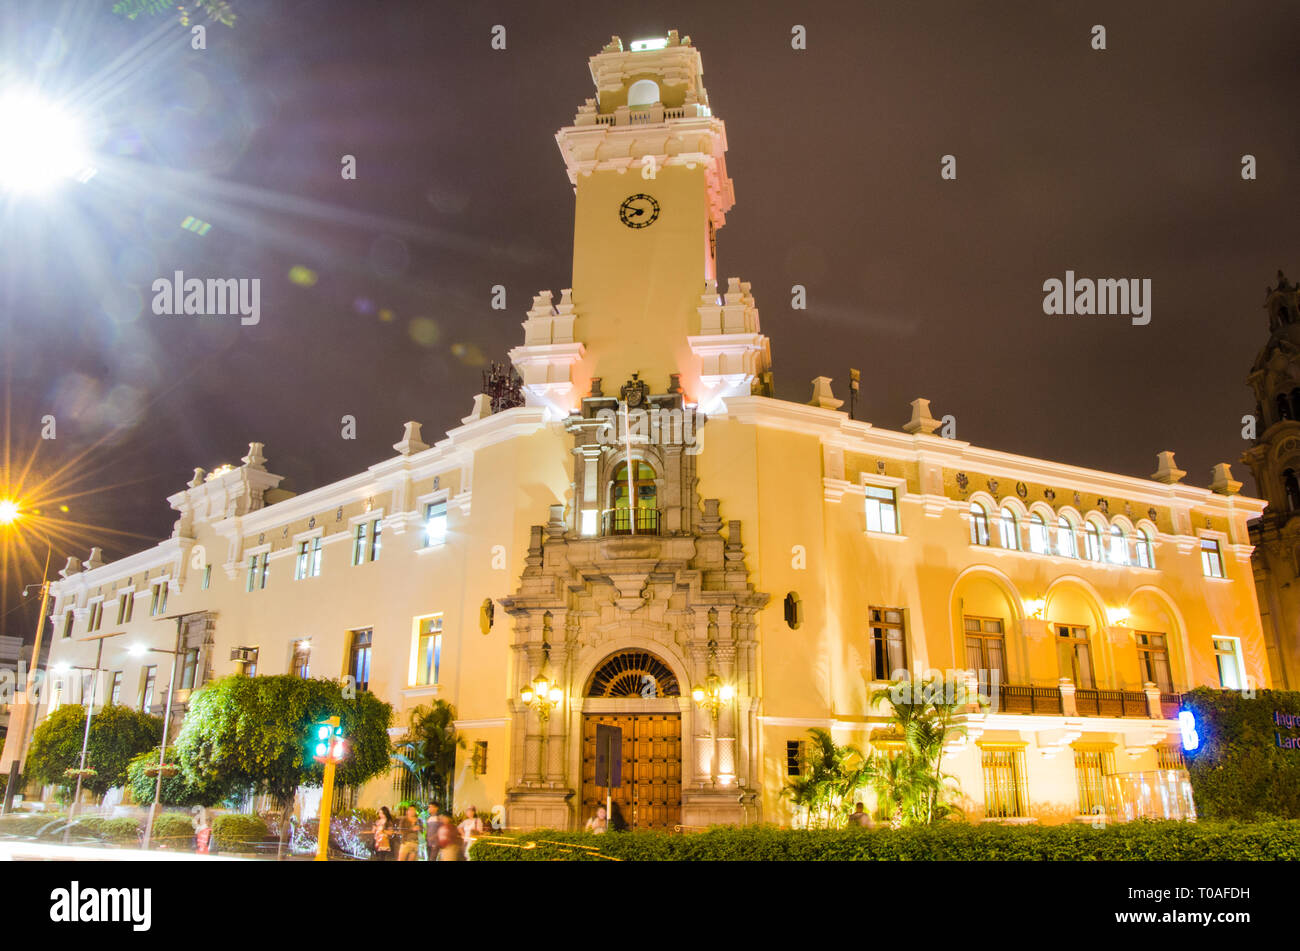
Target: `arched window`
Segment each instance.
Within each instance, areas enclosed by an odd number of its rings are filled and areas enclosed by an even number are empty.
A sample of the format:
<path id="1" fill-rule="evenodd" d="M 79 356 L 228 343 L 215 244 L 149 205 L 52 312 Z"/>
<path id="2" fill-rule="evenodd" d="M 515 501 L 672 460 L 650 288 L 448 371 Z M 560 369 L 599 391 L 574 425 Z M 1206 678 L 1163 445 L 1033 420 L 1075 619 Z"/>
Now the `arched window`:
<path id="1" fill-rule="evenodd" d="M 1099 529 L 1095 523 L 1089 522 L 1085 528 L 1086 556 L 1089 561 L 1101 561 L 1103 557 L 1102 541 Z"/>
<path id="2" fill-rule="evenodd" d="M 1043 554 L 1049 553 L 1050 549 L 1046 524 L 1042 516 L 1035 513 L 1030 515 L 1029 526 L 1029 538 L 1030 548 L 1034 553 Z"/>
<path id="3" fill-rule="evenodd" d="M 1003 549 L 1021 550 L 1019 528 L 1015 514 L 1009 507 L 1003 507 L 1000 512 L 999 519 L 1000 538 Z"/>
<path id="4" fill-rule="evenodd" d="M 970 538 L 971 544 L 985 546 L 989 545 L 989 530 L 987 512 L 983 505 L 978 502 L 972 502 L 970 508 Z"/>
<path id="5" fill-rule="evenodd" d="M 797 594 L 792 591 L 785 596 L 784 603 L 784 611 L 785 621 L 788 627 L 793 630 L 798 629 L 802 622 L 803 609 L 801 600 Z"/>
<path id="6" fill-rule="evenodd" d="M 644 461 L 634 459 L 630 480 L 628 462 L 621 463 L 615 468 L 610 485 L 610 507 L 606 514 L 605 535 L 633 534 L 633 527 L 636 534 L 659 534 L 659 514 L 657 508 L 657 491 L 654 469 Z M 631 504 L 629 500 L 635 498 L 635 503 Z"/>
<path id="7" fill-rule="evenodd" d="M 1110 562 L 1117 565 L 1127 565 L 1129 561 L 1127 539 L 1123 530 L 1119 525 L 1112 525 L 1110 532 Z"/>
<path id="8" fill-rule="evenodd" d="M 590 697 L 639 697 L 648 699 L 680 696 L 680 689 L 675 674 L 662 660 L 649 652 L 636 650 L 625 650 L 610 656 L 593 674 L 584 695 Z"/>
<path id="9" fill-rule="evenodd" d="M 1283 473 L 1283 484 L 1288 510 L 1294 511 L 1300 508 L 1300 484 L 1294 469 L 1286 469 Z"/>
<path id="10" fill-rule="evenodd" d="M 1072 558 L 1078 558 L 1078 552 L 1074 524 L 1065 516 L 1061 516 L 1058 520 L 1058 550 L 1061 555 Z"/>
<path id="11" fill-rule="evenodd" d="M 1148 530 L 1144 528 L 1139 530 L 1136 546 L 1137 563 L 1141 568 L 1154 568 L 1153 544 L 1151 536 Z"/>
<path id="12" fill-rule="evenodd" d="M 1276 404 L 1279 421 L 1291 419 L 1290 408 L 1286 394 L 1278 394 L 1276 398 Z"/>
<path id="13" fill-rule="evenodd" d="M 628 106 L 632 109 L 644 108 L 657 103 L 660 99 L 660 92 L 658 84 L 648 78 L 634 82 L 628 89 Z"/>

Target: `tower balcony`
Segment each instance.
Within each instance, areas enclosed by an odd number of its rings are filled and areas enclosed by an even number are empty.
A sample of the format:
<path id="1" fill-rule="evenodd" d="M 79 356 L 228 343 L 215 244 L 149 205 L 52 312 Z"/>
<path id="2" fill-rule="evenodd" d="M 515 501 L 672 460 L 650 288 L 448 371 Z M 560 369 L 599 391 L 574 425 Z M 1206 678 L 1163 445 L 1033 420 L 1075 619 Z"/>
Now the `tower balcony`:
<path id="1" fill-rule="evenodd" d="M 602 536 L 637 535 L 656 536 L 660 534 L 660 513 L 657 509 L 641 508 L 634 510 L 623 508 L 604 511 L 602 519 Z"/>

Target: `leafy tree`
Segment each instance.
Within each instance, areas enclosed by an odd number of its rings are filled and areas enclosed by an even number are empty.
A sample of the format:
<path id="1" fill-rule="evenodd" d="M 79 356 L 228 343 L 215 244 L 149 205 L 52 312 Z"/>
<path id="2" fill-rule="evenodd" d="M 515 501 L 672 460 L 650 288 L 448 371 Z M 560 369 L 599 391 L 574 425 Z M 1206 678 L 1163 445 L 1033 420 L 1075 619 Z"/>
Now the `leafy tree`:
<path id="1" fill-rule="evenodd" d="M 467 746 L 455 729 L 456 712 L 453 705 L 443 700 L 435 700 L 431 706 L 421 705 L 411 709 L 407 733 L 397 745 L 392 759 L 415 778 L 422 803 L 433 797 L 445 808 L 451 808 L 456 750 Z"/>
<path id="2" fill-rule="evenodd" d="M 112 13 L 133 20 L 142 15 L 154 16 L 176 10 L 179 23 L 183 26 L 191 25 L 188 4 L 178 4 L 178 0 L 118 0 L 113 4 Z M 236 16 L 227 0 L 190 0 L 191 4 L 198 10 L 203 12 L 209 20 L 219 22 L 228 27 L 234 27 Z"/>
<path id="3" fill-rule="evenodd" d="M 85 764 L 96 773 L 84 778 L 82 786 L 101 796 L 115 786 L 127 784 L 127 767 L 132 757 L 160 743 L 162 720 L 127 707 L 109 705 L 92 716 Z M 27 774 L 41 782 L 61 786 L 70 785 L 65 772 L 79 767 L 85 727 L 86 708 L 78 704 L 67 704 L 59 707 L 36 727 L 28 757 Z"/>
<path id="4" fill-rule="evenodd" d="M 180 769 L 174 748 L 168 748 L 166 764 L 178 771 L 173 775 L 164 775 L 162 783 L 162 804 L 180 806 L 202 805 L 207 806 L 215 805 L 223 801 L 229 793 L 228 789 L 220 785 L 201 787 L 192 783 Z M 157 768 L 159 764 L 159 749 L 156 745 L 152 750 L 145 751 L 132 758 L 127 769 L 128 781 L 136 803 L 145 806 L 152 804 L 157 790 Z"/>
<path id="5" fill-rule="evenodd" d="M 393 717 L 392 707 L 365 690 L 346 697 L 340 682 L 318 679 L 306 680 L 290 675 L 249 677 L 233 674 L 209 684 L 191 697 L 190 709 L 176 743 L 177 759 L 188 781 L 199 788 L 250 786 L 275 798 L 281 807 L 281 845 L 287 840 L 293 802 L 300 786 L 320 786 L 323 781 L 323 765 L 314 761 L 309 745 L 313 726 L 328 717 L 338 715 L 351 747 L 348 758 L 335 769 L 336 784 L 359 785 L 389 769 L 391 747 L 387 731 Z"/>

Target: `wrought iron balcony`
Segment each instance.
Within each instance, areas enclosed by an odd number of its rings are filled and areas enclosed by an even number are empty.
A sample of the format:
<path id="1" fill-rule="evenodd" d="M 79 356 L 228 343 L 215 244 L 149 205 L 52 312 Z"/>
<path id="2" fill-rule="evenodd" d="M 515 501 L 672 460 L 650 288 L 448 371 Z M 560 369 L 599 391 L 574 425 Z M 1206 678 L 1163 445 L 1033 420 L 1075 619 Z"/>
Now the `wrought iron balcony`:
<path id="1" fill-rule="evenodd" d="M 660 531 L 660 514 L 657 509 L 641 508 L 634 510 L 623 508 L 610 510 L 603 513 L 602 535 L 608 536 L 633 534 L 633 514 L 635 514 L 635 535 L 658 535 Z"/>

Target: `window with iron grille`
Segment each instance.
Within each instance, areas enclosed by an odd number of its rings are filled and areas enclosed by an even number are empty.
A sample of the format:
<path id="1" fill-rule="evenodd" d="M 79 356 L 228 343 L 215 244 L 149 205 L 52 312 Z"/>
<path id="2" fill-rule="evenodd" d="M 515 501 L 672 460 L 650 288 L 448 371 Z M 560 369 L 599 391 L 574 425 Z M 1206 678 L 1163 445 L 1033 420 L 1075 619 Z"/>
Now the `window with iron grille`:
<path id="1" fill-rule="evenodd" d="M 1023 751 L 1019 749 L 984 748 L 982 752 L 985 794 L 985 815 L 989 818 L 1016 818 L 1029 816 L 1026 776 Z"/>
<path id="2" fill-rule="evenodd" d="M 1105 796 L 1105 777 L 1114 772 L 1113 753 L 1106 750 L 1082 750 L 1075 750 L 1074 756 L 1078 791 L 1079 813 L 1083 815 L 1105 815 L 1107 811 Z"/>
<path id="3" fill-rule="evenodd" d="M 798 776 L 802 775 L 804 759 L 804 741 L 798 740 L 789 740 L 786 744 L 786 775 L 791 776 Z"/>
<path id="4" fill-rule="evenodd" d="M 1161 744 L 1156 746 L 1157 766 L 1159 770 L 1178 770 L 1187 768 L 1182 750 L 1175 746 Z"/>
<path id="5" fill-rule="evenodd" d="M 403 766 L 399 766 L 393 772 L 393 786 L 394 796 L 398 802 L 407 801 L 416 801 L 420 792 L 420 785 L 418 779 L 410 770 Z"/>
<path id="6" fill-rule="evenodd" d="M 891 679 L 893 673 L 907 668 L 903 611 L 898 608 L 873 607 L 869 609 L 873 676 L 876 681 L 885 681 Z"/>
<path id="7" fill-rule="evenodd" d="M 474 775 L 484 775 L 487 773 L 488 753 L 488 741 L 484 740 L 477 740 L 475 745 L 472 762 L 473 768 Z"/>

